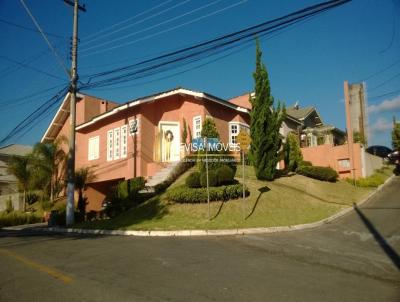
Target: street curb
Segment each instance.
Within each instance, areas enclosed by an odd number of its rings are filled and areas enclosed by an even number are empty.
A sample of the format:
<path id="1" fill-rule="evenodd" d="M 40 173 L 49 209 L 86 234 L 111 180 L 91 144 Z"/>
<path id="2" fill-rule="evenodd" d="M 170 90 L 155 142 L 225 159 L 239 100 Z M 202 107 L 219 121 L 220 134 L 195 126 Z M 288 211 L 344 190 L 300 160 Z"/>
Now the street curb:
<path id="1" fill-rule="evenodd" d="M 355 209 L 352 207 L 348 207 L 329 217 L 316 222 L 311 223 L 288 226 L 269 227 L 263 228 L 224 229 L 220 230 L 180 230 L 172 231 L 130 230 L 126 231 L 120 230 L 103 230 L 64 228 L 56 227 L 42 228 L 38 228 L 34 230 L 46 232 L 67 233 L 81 234 L 102 235 L 135 236 L 140 237 L 174 237 L 197 236 L 218 236 L 239 235 L 262 234 L 293 231 L 315 228 L 331 222 L 349 213 Z M 379 186 L 364 199 L 357 203 L 357 207 L 365 203 L 382 190 L 384 186 L 394 178 L 393 174 L 381 185 Z"/>

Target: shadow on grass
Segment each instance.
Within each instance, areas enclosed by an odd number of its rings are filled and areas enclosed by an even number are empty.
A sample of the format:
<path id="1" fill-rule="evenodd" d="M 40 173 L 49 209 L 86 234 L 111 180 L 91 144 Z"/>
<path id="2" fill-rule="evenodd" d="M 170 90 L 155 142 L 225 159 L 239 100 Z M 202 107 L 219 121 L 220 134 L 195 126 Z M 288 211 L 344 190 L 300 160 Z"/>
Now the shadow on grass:
<path id="1" fill-rule="evenodd" d="M 218 217 L 226 201 L 222 201 L 221 200 L 220 205 L 216 214 L 212 217 L 211 218 L 210 220 L 213 220 Z"/>
<path id="2" fill-rule="evenodd" d="M 397 268 L 399 271 L 400 269 L 400 258 L 398 254 L 397 253 L 379 232 L 371 222 L 363 213 L 357 206 L 354 202 L 353 206 L 356 212 L 359 216 L 361 220 L 367 228 L 381 248 L 386 254 Z"/>
<path id="3" fill-rule="evenodd" d="M 146 221 L 160 219 L 168 213 L 167 206 L 161 202 L 158 195 L 142 204 L 119 215 L 111 219 L 94 221 L 80 225 L 78 226 L 90 229 L 97 229 L 95 228 L 104 229 L 124 229 L 130 226 Z"/>
<path id="4" fill-rule="evenodd" d="M 258 189 L 259 193 L 260 192 L 252 208 L 251 212 L 247 215 L 245 219 L 248 219 L 254 212 L 257 206 L 259 201 L 262 194 L 267 192 L 271 190 L 269 187 L 265 186 Z"/>
<path id="5" fill-rule="evenodd" d="M 332 204 L 348 206 L 351 206 L 351 204 L 349 204 L 337 202 L 330 201 L 322 198 L 316 195 L 309 193 L 304 190 L 299 189 L 295 187 L 279 183 L 275 183 L 273 184 L 279 187 L 285 187 L 301 193 L 309 196 L 312 197 L 321 202 Z"/>

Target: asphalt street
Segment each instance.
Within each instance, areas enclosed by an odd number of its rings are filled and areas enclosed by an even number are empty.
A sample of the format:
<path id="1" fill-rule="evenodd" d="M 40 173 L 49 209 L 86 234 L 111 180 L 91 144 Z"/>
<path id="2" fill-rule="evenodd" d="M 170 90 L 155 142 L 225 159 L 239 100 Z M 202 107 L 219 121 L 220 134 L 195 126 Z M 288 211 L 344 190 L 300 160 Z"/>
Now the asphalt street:
<path id="1" fill-rule="evenodd" d="M 31 231 L 0 231 L 0 301 L 203 301 L 400 301 L 400 178 L 396 177 L 372 199 L 347 215 L 331 223 L 315 229 L 272 234 L 240 236 L 151 238 L 115 236 L 94 236 L 47 234 Z"/>

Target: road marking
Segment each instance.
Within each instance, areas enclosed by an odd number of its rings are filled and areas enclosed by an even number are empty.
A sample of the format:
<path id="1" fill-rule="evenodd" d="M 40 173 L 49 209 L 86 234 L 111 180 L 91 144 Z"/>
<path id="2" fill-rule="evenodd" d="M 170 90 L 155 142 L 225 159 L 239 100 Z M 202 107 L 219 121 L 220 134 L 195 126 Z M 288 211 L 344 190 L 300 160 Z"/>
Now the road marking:
<path id="1" fill-rule="evenodd" d="M 1 253 L 17 260 L 21 262 L 30 267 L 42 272 L 46 273 L 51 276 L 67 284 L 71 283 L 73 281 L 71 277 L 69 277 L 58 271 L 49 267 L 33 261 L 25 257 L 19 255 L 11 251 L 4 249 L 0 248 L 0 253 Z"/>

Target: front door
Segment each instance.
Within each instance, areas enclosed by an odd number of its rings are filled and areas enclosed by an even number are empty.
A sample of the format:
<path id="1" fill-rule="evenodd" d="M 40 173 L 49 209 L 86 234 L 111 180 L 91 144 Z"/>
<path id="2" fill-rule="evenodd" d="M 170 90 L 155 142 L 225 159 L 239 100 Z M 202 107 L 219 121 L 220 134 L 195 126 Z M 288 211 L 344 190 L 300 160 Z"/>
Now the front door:
<path id="1" fill-rule="evenodd" d="M 175 162 L 180 160 L 180 137 L 179 122 L 160 122 L 161 142 L 161 160 L 164 162 Z"/>

